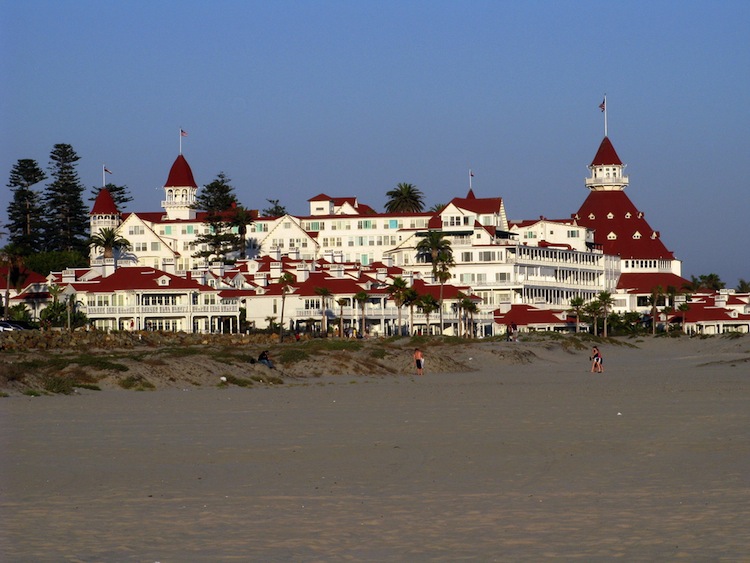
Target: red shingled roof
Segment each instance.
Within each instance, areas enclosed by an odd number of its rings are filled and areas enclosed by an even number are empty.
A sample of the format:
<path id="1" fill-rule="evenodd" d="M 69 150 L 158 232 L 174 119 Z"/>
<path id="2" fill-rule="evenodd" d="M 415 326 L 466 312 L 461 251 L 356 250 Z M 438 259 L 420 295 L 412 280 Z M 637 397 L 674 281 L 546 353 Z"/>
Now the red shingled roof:
<path id="1" fill-rule="evenodd" d="M 596 154 L 590 166 L 607 165 L 622 165 L 622 161 L 621 161 L 608 137 L 604 137 Z"/>
<path id="2" fill-rule="evenodd" d="M 164 187 L 197 187 L 192 171 L 184 156 L 180 154 L 176 159 L 170 170 L 169 175 Z"/>
<path id="3" fill-rule="evenodd" d="M 624 191 L 616 190 L 612 191 L 591 191 L 575 216 L 578 224 L 595 230 L 595 243 L 602 245 L 604 253 L 619 256 L 624 259 L 635 258 L 670 260 L 674 258 L 673 253 L 665 248 L 657 232 L 652 229 Z M 610 239 L 609 234 L 613 232 L 616 238 Z"/>
<path id="4" fill-rule="evenodd" d="M 211 287 L 202 285 L 196 280 L 183 278 L 157 269 L 137 266 L 119 268 L 106 278 L 102 278 L 97 284 L 75 285 L 90 292 L 113 292 L 119 290 L 140 290 L 191 289 L 205 291 L 215 291 Z M 169 286 L 159 285 L 158 280 L 165 276 L 169 278 Z"/>
<path id="5" fill-rule="evenodd" d="M 671 273 L 622 273 L 618 281 L 617 289 L 622 289 L 634 294 L 650 294 L 656 286 L 660 286 L 665 293 L 670 286 L 675 288 L 680 293 L 684 293 L 683 286 L 689 281 L 681 277 Z"/>
<path id="6" fill-rule="evenodd" d="M 492 198 L 475 198 L 472 190 L 468 195 L 472 197 L 460 198 L 453 198 L 449 203 L 454 205 L 459 208 L 464 209 L 479 214 L 486 214 L 499 213 L 502 207 L 502 198 L 498 197 Z"/>
<path id="7" fill-rule="evenodd" d="M 119 215 L 120 213 L 108 189 L 103 187 L 98 193 L 91 211 L 89 215 Z"/>
<path id="8" fill-rule="evenodd" d="M 518 326 L 525 326 L 534 325 L 566 327 L 575 324 L 575 320 L 568 315 L 566 311 L 547 309 L 539 309 L 527 304 L 515 304 L 506 312 L 501 314 L 500 309 L 494 310 L 494 319 L 496 323 L 504 325 L 514 323 Z"/>

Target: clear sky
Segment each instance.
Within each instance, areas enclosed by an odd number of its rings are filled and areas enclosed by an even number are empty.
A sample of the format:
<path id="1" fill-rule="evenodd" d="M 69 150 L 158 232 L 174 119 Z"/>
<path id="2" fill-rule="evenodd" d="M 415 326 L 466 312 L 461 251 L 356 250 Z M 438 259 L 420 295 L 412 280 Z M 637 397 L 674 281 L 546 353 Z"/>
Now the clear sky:
<path id="1" fill-rule="evenodd" d="M 587 194 L 583 178 L 605 132 L 599 105 L 607 93 L 610 137 L 630 176 L 628 195 L 683 263 L 683 276 L 717 273 L 733 288 L 739 278 L 750 279 L 750 157 L 750 1 L 722 1 L 394 1 L 148 1 L 0 0 L 0 169 L 5 181 L 18 158 L 34 158 L 46 169 L 54 143 L 70 143 L 80 156 L 78 172 L 87 189 L 101 184 L 102 163 L 115 173 L 106 180 L 127 185 L 135 199 L 127 211 L 158 211 L 168 171 L 178 152 L 180 126 L 188 132 L 182 148 L 199 185 L 211 182 L 221 170 L 229 176 L 243 205 L 261 210 L 276 198 L 292 213 L 307 214 L 307 200 L 316 195 L 351 196 L 382 211 L 388 191 L 399 182 L 411 182 L 425 192 L 428 207 L 467 194 L 469 168 L 474 170 L 473 187 L 477 197 L 504 197 L 509 219 L 565 218 L 577 211 Z M 5 221 L 10 190 L 0 189 L 0 221 Z"/>

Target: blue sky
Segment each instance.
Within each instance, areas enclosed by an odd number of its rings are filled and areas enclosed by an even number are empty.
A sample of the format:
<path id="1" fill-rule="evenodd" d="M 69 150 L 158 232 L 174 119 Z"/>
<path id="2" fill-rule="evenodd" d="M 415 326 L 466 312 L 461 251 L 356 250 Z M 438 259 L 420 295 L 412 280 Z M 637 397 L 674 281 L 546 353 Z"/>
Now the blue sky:
<path id="1" fill-rule="evenodd" d="M 79 155 L 78 173 L 87 188 L 100 184 L 102 163 L 115 173 L 107 180 L 127 185 L 135 199 L 128 211 L 158 211 L 167 172 L 178 153 L 180 126 L 189 133 L 182 148 L 199 185 L 212 181 L 221 170 L 230 177 L 241 202 L 252 209 L 267 207 L 266 199 L 279 199 L 291 213 L 307 213 L 308 199 L 322 192 L 335 196 L 352 196 L 382 211 L 386 192 L 400 182 L 411 182 L 424 191 L 429 206 L 467 193 L 469 167 L 474 170 L 473 188 L 478 197 L 503 197 L 510 219 L 570 217 L 585 199 L 587 168 L 603 136 L 603 117 L 597 107 L 607 93 L 610 137 L 630 176 L 629 196 L 680 259 L 685 277 L 716 272 L 733 288 L 739 278 L 750 279 L 748 140 L 750 133 L 750 2 L 428 1 L 272 1 L 152 2 L 0 0 L 0 89 L 0 172 L 6 178 L 18 158 L 34 158 L 46 169 L 54 143 L 70 143 Z M 10 190 L 0 190 L 0 221 L 5 221 Z"/>

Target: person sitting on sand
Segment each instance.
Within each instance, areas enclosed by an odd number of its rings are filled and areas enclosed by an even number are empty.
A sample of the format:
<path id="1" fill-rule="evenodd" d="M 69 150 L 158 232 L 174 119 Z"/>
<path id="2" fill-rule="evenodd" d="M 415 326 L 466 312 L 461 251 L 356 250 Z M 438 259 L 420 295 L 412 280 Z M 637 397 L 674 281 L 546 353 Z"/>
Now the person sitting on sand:
<path id="1" fill-rule="evenodd" d="M 275 369 L 275 367 L 273 363 L 270 358 L 268 350 L 263 350 L 265 351 L 262 351 L 258 358 L 258 362 L 267 366 L 267 367 L 271 369 Z"/>
<path id="2" fill-rule="evenodd" d="M 592 353 L 591 358 L 592 362 L 591 373 L 603 373 L 603 359 L 601 354 L 597 346 L 592 347 Z"/>
<path id="3" fill-rule="evenodd" d="M 422 351 L 417 347 L 414 352 L 413 357 L 415 361 L 416 371 L 417 376 L 423 376 L 424 357 Z"/>

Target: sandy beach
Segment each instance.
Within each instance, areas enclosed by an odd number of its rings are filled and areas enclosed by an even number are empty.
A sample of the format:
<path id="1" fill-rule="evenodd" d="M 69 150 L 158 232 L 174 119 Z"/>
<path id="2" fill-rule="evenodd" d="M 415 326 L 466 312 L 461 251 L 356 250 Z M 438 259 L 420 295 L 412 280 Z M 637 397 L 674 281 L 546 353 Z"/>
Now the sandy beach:
<path id="1" fill-rule="evenodd" d="M 589 373 L 588 350 L 568 351 L 542 343 L 472 343 L 452 355 L 470 371 L 434 373 L 428 349 L 426 375 L 326 376 L 291 380 L 280 386 L 174 386 L 145 393 L 112 388 L 66 396 L 13 396 L 0 399 L 2 466 L 0 500 L 2 561 L 450 561 L 627 560 L 740 561 L 750 556 L 750 336 L 732 339 L 642 339 L 628 346 L 603 345 L 605 374 Z M 531 361 L 513 361 L 512 350 L 530 350 Z"/>

